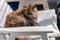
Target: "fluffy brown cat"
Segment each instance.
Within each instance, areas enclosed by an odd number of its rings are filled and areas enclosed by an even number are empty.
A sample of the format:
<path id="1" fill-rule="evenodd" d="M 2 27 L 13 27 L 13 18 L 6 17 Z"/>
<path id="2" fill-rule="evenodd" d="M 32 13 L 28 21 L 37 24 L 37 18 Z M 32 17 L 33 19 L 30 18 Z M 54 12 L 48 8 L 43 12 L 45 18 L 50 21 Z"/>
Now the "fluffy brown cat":
<path id="1" fill-rule="evenodd" d="M 26 5 L 28 6 L 25 5 L 22 10 L 19 10 L 19 9 L 15 11 L 14 11 L 7 16 L 6 22 L 5 26 L 6 25 L 5 27 L 13 27 L 26 26 L 34 26 L 35 24 L 36 18 L 37 20 L 37 14 L 38 16 L 37 10 L 35 6 L 31 4 L 32 5 Z"/>

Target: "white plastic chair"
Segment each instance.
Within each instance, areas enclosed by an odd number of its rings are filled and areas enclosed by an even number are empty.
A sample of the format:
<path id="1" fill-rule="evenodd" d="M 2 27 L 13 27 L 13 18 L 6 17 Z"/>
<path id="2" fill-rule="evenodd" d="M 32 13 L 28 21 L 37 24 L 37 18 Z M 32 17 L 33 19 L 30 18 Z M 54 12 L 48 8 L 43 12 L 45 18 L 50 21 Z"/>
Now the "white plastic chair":
<path id="1" fill-rule="evenodd" d="M 55 15 L 55 11 L 53 10 L 40 11 L 39 13 L 41 14 L 38 16 L 38 21 L 36 21 L 40 23 L 41 26 L 43 26 L 43 23 L 45 27 L 46 25 L 50 25 L 51 24 L 52 25 L 54 23 L 55 24 L 56 22 L 55 22 L 55 19 L 54 19 L 57 16 Z M 6 18 L 9 13 L 13 11 L 10 7 L 5 1 L 0 0 L 1 2 L 0 3 L 3 4 L 0 6 L 1 8 L 0 8 L 0 26 L 1 28 L 4 28 L 5 25 L 4 25 L 6 20 Z M 57 33 L 57 30 L 59 34 L 59 31 L 58 29 L 57 26 L 55 26 L 55 25 L 53 26 L 55 29 L 54 29 L 54 32 L 56 32 L 55 34 Z M 47 19 L 49 19 L 48 21 L 43 21 Z M 52 20 L 50 20 L 51 18 L 54 18 Z M 47 23 L 47 24 L 44 23 Z M 54 36 L 55 37 L 55 35 Z M 43 16 L 44 15 L 44 16 Z M 41 17 L 41 18 L 40 17 Z M 50 21 L 49 20 L 50 20 Z M 7 40 L 8 40 L 8 39 Z"/>
<path id="2" fill-rule="evenodd" d="M 54 38 L 55 40 L 55 37 L 59 37 L 60 36 L 59 32 L 60 33 L 58 28 L 57 25 L 57 15 L 55 14 L 55 10 L 54 9 L 50 9 L 50 10 L 39 11 L 38 13 L 39 13 L 37 22 L 42 26 L 50 25 L 54 26 L 52 27 L 54 31 L 54 33 L 48 33 L 48 37 L 51 38 Z M 50 40 L 51 40 L 52 39 L 50 39 Z"/>

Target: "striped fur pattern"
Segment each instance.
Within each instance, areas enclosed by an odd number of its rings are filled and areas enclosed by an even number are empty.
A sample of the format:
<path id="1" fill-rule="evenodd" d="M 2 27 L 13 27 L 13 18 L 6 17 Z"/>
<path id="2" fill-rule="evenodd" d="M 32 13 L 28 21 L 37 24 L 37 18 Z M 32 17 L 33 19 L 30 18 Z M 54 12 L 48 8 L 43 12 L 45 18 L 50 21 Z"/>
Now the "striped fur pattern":
<path id="1" fill-rule="evenodd" d="M 6 23 L 6 27 L 13 27 L 26 26 L 34 26 L 35 24 L 36 18 L 37 20 L 37 14 L 38 16 L 37 10 L 35 6 L 31 4 L 32 5 L 25 5 L 22 10 L 18 9 L 19 10 L 14 11 L 7 16 Z"/>

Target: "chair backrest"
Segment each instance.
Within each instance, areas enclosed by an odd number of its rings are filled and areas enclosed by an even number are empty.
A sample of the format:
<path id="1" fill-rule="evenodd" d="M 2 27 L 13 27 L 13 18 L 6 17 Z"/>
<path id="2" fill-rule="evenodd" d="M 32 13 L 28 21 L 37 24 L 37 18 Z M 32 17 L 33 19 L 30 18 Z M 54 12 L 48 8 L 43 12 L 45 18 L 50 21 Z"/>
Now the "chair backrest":
<path id="1" fill-rule="evenodd" d="M 0 4 L 1 4 L 0 7 L 0 27 L 3 27 L 5 23 L 7 15 L 11 12 L 13 11 L 9 5 L 8 6 L 7 2 L 4 1 L 6 0 L 0 0 L 1 1 Z"/>
<path id="2" fill-rule="evenodd" d="M 57 23 L 57 15 L 55 14 L 55 10 L 53 9 L 48 10 L 40 11 L 38 12 L 39 16 L 38 14 L 38 18 L 37 22 L 42 26 L 52 25 L 56 30 L 58 30 Z"/>
<path id="3" fill-rule="evenodd" d="M 46 9 L 44 10 L 49 9 L 48 3 L 47 0 L 18 0 L 20 1 L 19 5 L 19 9 L 22 9 L 24 5 L 34 4 L 35 5 L 39 5 L 39 8 L 41 4 L 43 7 L 43 9 Z M 41 9 L 40 7 L 39 9 Z"/>

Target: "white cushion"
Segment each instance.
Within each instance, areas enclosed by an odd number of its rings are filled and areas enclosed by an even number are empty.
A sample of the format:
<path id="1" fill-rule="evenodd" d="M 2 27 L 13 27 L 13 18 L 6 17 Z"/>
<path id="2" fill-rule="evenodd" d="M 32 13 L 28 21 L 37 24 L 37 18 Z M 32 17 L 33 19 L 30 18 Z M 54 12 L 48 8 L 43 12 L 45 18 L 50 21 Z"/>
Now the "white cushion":
<path id="1" fill-rule="evenodd" d="M 55 10 L 53 9 L 50 10 L 38 11 L 39 15 L 38 13 L 38 18 L 37 22 L 42 26 L 44 26 L 52 24 L 52 23 L 54 20 L 57 24 L 57 19 L 55 14 Z"/>

